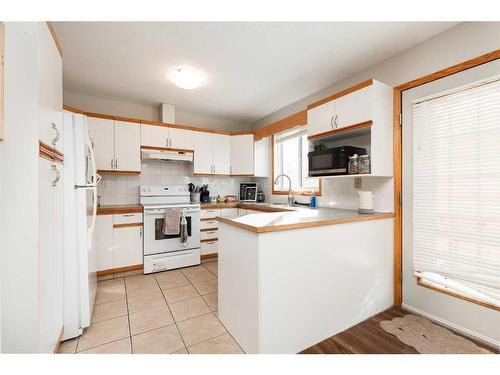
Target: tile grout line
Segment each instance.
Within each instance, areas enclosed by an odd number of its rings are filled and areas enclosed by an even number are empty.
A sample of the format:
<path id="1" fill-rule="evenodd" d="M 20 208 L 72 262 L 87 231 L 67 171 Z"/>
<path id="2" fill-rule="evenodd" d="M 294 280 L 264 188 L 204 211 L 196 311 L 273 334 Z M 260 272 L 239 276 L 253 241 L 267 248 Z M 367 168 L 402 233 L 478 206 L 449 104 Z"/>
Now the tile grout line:
<path id="1" fill-rule="evenodd" d="M 132 334 L 130 320 L 130 313 L 128 305 L 128 300 L 127 287 L 126 278 L 124 278 L 125 297 L 126 304 L 127 316 L 129 332 L 129 336 L 131 353 L 132 354 L 134 353 L 133 349 L 132 340 Z"/>
<path id="2" fill-rule="evenodd" d="M 155 274 L 154 276 L 153 276 L 158 286 L 169 311 L 172 317 L 172 319 L 175 325 L 180 338 L 181 338 L 184 348 L 188 353 L 186 344 L 183 338 L 176 321 L 174 316 L 167 301 L 165 296 L 156 276 Z"/>

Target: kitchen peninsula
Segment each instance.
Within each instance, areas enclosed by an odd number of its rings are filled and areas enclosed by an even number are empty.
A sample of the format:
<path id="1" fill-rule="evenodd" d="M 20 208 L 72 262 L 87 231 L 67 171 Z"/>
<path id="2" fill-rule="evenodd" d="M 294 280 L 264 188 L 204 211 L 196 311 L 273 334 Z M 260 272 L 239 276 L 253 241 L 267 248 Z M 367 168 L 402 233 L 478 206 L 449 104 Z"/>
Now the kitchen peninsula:
<path id="1" fill-rule="evenodd" d="M 315 209 L 277 206 L 271 205 L 264 208 L 278 211 L 257 213 L 234 217 L 218 217 L 219 225 L 219 318 L 246 353 L 297 353 L 392 306 L 393 296 L 393 213 L 376 213 L 372 215 L 360 215 L 357 211 L 326 208 Z"/>

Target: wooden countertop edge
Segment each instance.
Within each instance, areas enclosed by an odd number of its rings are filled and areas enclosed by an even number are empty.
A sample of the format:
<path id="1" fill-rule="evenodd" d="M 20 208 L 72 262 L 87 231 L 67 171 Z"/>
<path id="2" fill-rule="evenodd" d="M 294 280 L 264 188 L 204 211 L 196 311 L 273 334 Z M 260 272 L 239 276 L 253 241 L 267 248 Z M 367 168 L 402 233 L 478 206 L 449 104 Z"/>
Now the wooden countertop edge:
<path id="1" fill-rule="evenodd" d="M 266 233 L 286 230 L 306 228 L 340 224 L 367 221 L 395 218 L 393 213 L 380 213 L 376 214 L 363 216 L 359 216 L 347 218 L 329 219 L 314 221 L 298 223 L 258 227 L 242 223 L 223 217 L 216 217 L 217 220 L 226 224 L 234 226 L 256 233 Z"/>
<path id="2" fill-rule="evenodd" d="M 201 209 L 204 210 L 226 208 L 239 208 L 258 211 L 265 212 L 280 212 L 293 211 L 293 210 L 285 208 L 272 207 L 249 203 L 245 203 L 232 202 L 228 203 L 211 203 L 201 204 Z"/>
<path id="3" fill-rule="evenodd" d="M 111 215 L 115 214 L 136 213 L 142 213 L 143 211 L 143 207 L 138 205 L 130 205 L 132 206 L 114 207 L 98 207 L 97 210 L 97 215 Z"/>
<path id="4" fill-rule="evenodd" d="M 202 210 L 216 209 L 219 208 L 238 208 L 238 202 L 231 202 L 227 203 L 203 203 L 200 205 Z"/>

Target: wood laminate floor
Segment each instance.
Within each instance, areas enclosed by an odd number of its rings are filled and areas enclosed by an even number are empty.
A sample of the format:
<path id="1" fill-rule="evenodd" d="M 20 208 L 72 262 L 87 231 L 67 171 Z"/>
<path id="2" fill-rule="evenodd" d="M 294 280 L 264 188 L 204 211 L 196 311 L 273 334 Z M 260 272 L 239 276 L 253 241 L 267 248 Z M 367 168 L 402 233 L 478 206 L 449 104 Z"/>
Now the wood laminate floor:
<path id="1" fill-rule="evenodd" d="M 384 320 L 391 320 L 397 317 L 401 317 L 411 313 L 397 307 L 393 307 L 362 322 L 303 351 L 301 354 L 419 354 L 415 349 L 402 343 L 394 336 L 384 331 L 380 326 L 380 322 Z M 478 345 L 492 351 L 498 353 L 498 350 L 493 349 L 478 342 L 474 342 Z"/>

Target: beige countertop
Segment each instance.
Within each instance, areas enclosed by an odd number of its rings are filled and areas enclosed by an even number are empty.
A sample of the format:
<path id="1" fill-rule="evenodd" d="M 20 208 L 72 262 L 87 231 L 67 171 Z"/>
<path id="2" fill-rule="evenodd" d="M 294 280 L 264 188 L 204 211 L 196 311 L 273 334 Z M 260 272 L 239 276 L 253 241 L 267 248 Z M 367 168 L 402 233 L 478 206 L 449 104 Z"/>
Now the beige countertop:
<path id="1" fill-rule="evenodd" d="M 262 213 L 254 213 L 241 216 L 227 217 L 217 217 L 218 221 L 257 233 L 261 233 L 329 225 L 374 220 L 393 218 L 395 214 L 389 213 L 361 214 L 354 210 L 327 208 L 320 208 L 312 209 L 307 207 L 279 205 L 267 203 L 259 204 L 240 204 L 240 208 L 245 208 L 253 210 L 262 210 Z"/>

